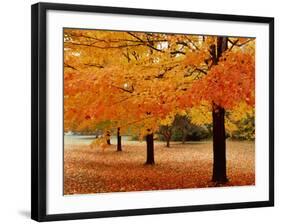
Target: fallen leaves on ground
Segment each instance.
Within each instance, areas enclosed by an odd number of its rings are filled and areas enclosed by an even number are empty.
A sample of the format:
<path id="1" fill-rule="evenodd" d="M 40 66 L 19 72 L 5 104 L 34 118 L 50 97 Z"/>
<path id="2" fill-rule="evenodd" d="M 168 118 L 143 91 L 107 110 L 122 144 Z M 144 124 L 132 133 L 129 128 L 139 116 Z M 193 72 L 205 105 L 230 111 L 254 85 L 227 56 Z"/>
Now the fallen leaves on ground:
<path id="1" fill-rule="evenodd" d="M 158 190 L 211 187 L 224 186 L 232 186 L 255 185 L 255 163 L 254 142 L 227 141 L 227 174 L 229 179 L 229 183 L 218 185 L 212 182 L 211 183 L 213 154 L 212 153 L 212 141 L 206 142 L 197 142 L 182 144 L 176 143 L 172 143 L 170 149 L 161 144 L 155 144 L 155 166 L 144 165 L 146 158 L 146 152 L 145 143 L 123 145 L 123 152 L 116 152 L 116 146 L 112 145 L 104 150 L 98 147 L 91 148 L 86 145 L 66 145 L 64 153 L 64 194 L 84 194 L 95 193 L 116 192 L 135 191 Z"/>

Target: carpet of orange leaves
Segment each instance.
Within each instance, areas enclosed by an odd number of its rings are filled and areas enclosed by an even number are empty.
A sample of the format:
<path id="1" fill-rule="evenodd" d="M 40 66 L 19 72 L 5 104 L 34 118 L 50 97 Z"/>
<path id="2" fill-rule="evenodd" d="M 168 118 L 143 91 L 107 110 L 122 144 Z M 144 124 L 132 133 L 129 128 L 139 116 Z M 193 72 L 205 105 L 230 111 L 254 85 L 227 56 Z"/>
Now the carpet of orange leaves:
<path id="1" fill-rule="evenodd" d="M 170 148 L 166 148 L 163 143 L 155 145 L 155 166 L 144 165 L 146 154 L 145 143 L 124 145 L 122 152 L 116 152 L 116 146 L 112 145 L 104 151 L 97 147 L 92 149 L 86 145 L 67 145 L 64 154 L 64 194 L 82 194 L 106 192 L 138 191 L 151 190 L 194 188 L 214 187 L 218 186 L 210 181 L 212 173 L 212 141 L 206 142 L 198 142 L 182 144 L 176 143 L 172 143 Z M 227 174 L 229 179 L 228 183 L 219 186 L 232 186 L 255 185 L 255 163 L 254 142 L 227 141 Z"/>

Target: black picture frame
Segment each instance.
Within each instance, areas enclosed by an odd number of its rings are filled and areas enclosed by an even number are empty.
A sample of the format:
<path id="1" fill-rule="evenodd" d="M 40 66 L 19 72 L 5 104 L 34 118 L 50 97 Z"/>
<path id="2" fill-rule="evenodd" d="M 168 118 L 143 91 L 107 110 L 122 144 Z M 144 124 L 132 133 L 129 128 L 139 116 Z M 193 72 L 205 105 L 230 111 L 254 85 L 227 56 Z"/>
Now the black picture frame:
<path id="1" fill-rule="evenodd" d="M 31 20 L 32 30 L 32 46 L 31 50 L 32 68 L 32 94 L 31 116 L 32 138 L 31 173 L 32 177 L 31 184 L 31 218 L 37 221 L 71 220 L 78 219 L 93 218 L 125 216 L 170 213 L 187 212 L 213 210 L 231 209 L 261 207 L 274 206 L 274 18 L 232 15 L 187 12 L 129 8 L 109 7 L 82 5 L 66 4 L 44 3 L 32 4 L 32 16 Z M 188 206 L 166 207 L 123 210 L 106 211 L 62 214 L 52 214 L 50 215 L 46 213 L 46 181 L 47 177 L 46 168 L 46 130 L 47 126 L 46 115 L 46 95 L 47 97 L 46 88 L 46 59 L 47 61 L 46 52 L 46 14 L 48 10 L 57 10 L 94 13 L 107 13 L 116 14 L 171 17 L 222 21 L 249 22 L 265 24 L 269 24 L 269 108 L 269 184 L 269 200 L 263 201 L 236 203 L 215 204 Z"/>

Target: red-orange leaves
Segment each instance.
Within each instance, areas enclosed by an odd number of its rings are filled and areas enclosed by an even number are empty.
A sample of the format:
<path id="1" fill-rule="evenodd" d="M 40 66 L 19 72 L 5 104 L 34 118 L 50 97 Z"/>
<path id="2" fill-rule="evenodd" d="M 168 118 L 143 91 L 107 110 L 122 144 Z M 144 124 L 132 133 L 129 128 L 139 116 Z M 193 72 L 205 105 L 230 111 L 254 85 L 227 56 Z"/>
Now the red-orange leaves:
<path id="1" fill-rule="evenodd" d="M 209 52 L 201 50 L 203 51 L 201 51 L 189 52 L 186 57 L 185 62 L 186 65 L 197 66 L 202 65 L 200 64 L 205 63 L 205 59 L 208 57 L 208 53 Z"/>
<path id="2" fill-rule="evenodd" d="M 255 71 L 254 56 L 250 54 L 242 52 L 229 52 L 222 56 L 218 64 L 213 66 L 207 74 L 207 75 L 199 80 L 194 82 L 192 86 L 185 96 L 181 97 L 180 103 L 187 106 L 200 104 L 202 101 L 206 101 L 210 103 L 214 103 L 223 107 L 226 109 L 230 109 L 234 107 L 237 103 L 244 101 L 250 105 L 254 105 L 255 99 Z"/>

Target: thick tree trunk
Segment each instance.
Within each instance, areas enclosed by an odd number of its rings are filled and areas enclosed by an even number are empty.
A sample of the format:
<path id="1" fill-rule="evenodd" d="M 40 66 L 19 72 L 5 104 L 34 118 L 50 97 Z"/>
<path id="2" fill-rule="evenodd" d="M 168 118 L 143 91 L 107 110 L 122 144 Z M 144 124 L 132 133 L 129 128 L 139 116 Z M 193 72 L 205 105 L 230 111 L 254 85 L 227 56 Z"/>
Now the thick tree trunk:
<path id="1" fill-rule="evenodd" d="M 212 181 L 216 182 L 223 183 L 227 182 L 226 167 L 226 143 L 224 119 L 225 114 L 225 110 L 219 106 L 213 105 L 212 118 L 213 116 L 213 172 Z"/>
<path id="2" fill-rule="evenodd" d="M 151 165 L 155 164 L 154 159 L 154 145 L 153 132 L 152 134 L 148 134 L 146 137 L 147 151 L 147 157 L 146 164 Z"/>
<path id="3" fill-rule="evenodd" d="M 224 108 L 213 103 L 213 109 L 212 113 L 213 123 L 213 173 L 212 180 L 213 182 L 224 183 L 228 181 L 226 171 L 226 147 L 225 124 L 225 112 Z M 214 65 L 218 64 L 219 60 L 219 59 L 222 55 L 223 52 L 227 50 L 227 38 L 225 37 L 217 37 L 217 47 L 216 51 L 215 48 L 211 46 L 211 51 L 213 62 Z"/>
<path id="4" fill-rule="evenodd" d="M 117 130 L 117 150 L 118 152 L 122 151 L 121 137 L 120 132 L 120 127 L 118 127 Z"/>

